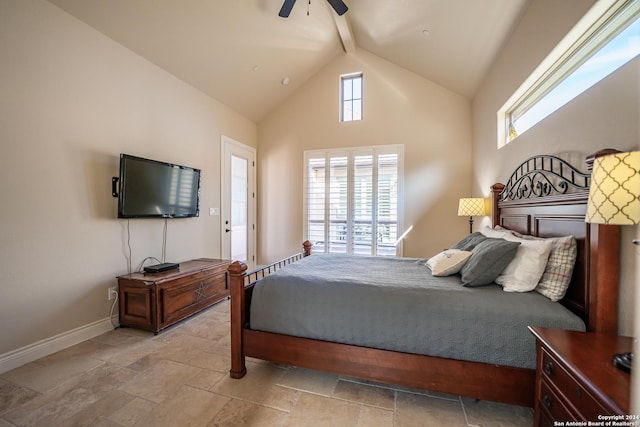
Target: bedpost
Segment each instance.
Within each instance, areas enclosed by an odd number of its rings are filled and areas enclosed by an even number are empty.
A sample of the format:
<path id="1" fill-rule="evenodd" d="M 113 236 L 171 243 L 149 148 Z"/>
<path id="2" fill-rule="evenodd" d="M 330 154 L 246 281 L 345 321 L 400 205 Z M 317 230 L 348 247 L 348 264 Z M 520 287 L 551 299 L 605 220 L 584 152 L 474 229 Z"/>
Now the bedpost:
<path id="1" fill-rule="evenodd" d="M 588 313 L 589 319 L 588 325 L 590 331 L 618 335 L 618 304 L 619 286 L 620 226 L 616 225 L 589 224 L 590 230 L 587 237 L 589 238 L 590 260 L 589 265 L 590 269 L 587 273 L 589 278 L 589 309 Z"/>
<path id="2" fill-rule="evenodd" d="M 245 313 L 245 275 L 247 268 L 246 264 L 235 260 L 228 268 L 229 282 L 231 302 L 230 308 L 231 336 L 231 365 L 230 376 L 233 378 L 242 378 L 246 373 L 244 349 L 243 330 L 246 316 Z"/>
<path id="3" fill-rule="evenodd" d="M 495 227 L 496 225 L 500 225 L 500 214 L 498 204 L 500 197 L 501 192 L 504 190 L 505 184 L 497 183 L 491 186 L 491 192 L 492 212 L 491 210 L 492 227 Z"/>
<path id="4" fill-rule="evenodd" d="M 589 309 L 588 313 L 589 319 L 588 325 L 590 331 L 618 335 L 618 313 L 620 241 L 621 227 L 617 225 L 595 224 L 591 224 L 588 236 L 590 240 L 590 269 L 587 273 L 589 278 Z M 605 148 L 587 156 L 585 160 L 588 171 L 592 172 L 595 159 L 612 154 L 620 153 L 618 149 Z"/>
<path id="5" fill-rule="evenodd" d="M 313 244 L 308 240 L 307 239 L 304 243 L 303 241 L 303 250 L 304 248 L 303 254 L 304 252 L 304 257 L 310 256 Z"/>

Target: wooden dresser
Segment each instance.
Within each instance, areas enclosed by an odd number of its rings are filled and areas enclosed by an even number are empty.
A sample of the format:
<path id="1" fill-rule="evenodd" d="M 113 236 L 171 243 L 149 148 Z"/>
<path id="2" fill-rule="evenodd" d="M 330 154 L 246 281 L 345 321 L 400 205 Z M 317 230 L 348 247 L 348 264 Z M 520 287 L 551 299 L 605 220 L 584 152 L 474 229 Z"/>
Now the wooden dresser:
<path id="1" fill-rule="evenodd" d="M 553 426 L 555 422 L 579 421 L 594 422 L 604 421 L 603 416 L 628 414 L 630 409 L 630 375 L 612 365 L 613 354 L 632 351 L 632 339 L 620 336 L 535 327 L 529 327 L 536 338 L 537 358 L 535 400 L 534 408 L 535 426 Z"/>
<path id="2" fill-rule="evenodd" d="M 229 293 L 226 273 L 230 260 L 208 259 L 203 258 L 180 263 L 179 268 L 158 273 L 133 273 L 118 277 L 119 321 L 122 326 L 130 326 L 152 331 L 156 333 L 169 326 L 228 297 Z"/>

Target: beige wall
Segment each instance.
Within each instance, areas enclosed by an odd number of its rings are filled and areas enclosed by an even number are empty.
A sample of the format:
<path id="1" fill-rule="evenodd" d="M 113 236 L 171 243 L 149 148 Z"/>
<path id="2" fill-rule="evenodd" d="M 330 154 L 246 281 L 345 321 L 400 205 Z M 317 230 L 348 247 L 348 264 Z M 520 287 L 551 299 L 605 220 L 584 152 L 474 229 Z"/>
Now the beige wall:
<path id="1" fill-rule="evenodd" d="M 259 123 L 258 182 L 259 248 L 260 262 L 272 261 L 298 250 L 302 243 L 303 165 L 303 151 L 313 149 L 398 144 L 404 144 L 405 189 L 404 226 L 414 225 L 414 229 L 407 237 L 404 248 L 404 256 L 428 257 L 457 241 L 467 230 L 466 219 L 456 217 L 458 198 L 469 196 L 471 157 L 470 101 L 363 50 L 358 50 L 355 54 L 343 55 L 321 70 L 292 96 Z M 339 75 L 360 71 L 364 72 L 364 117 L 363 121 L 339 123 Z"/>
<path id="2" fill-rule="evenodd" d="M 534 0 L 508 43 L 492 68 L 473 104 L 474 146 L 473 164 L 474 172 L 474 192 L 480 192 L 488 183 L 507 176 L 519 162 L 535 154 L 559 154 L 581 163 L 585 156 L 602 148 L 610 147 L 625 151 L 639 149 L 639 85 L 640 59 L 632 61 L 512 142 L 505 147 L 497 150 L 496 121 L 496 112 L 519 85 L 590 7 L 593 2 L 589 0 L 574 0 L 558 2 L 554 0 Z M 620 313 L 619 332 L 626 335 L 633 335 L 633 302 L 635 277 L 639 259 L 634 254 L 630 242 L 636 232 L 633 227 L 623 227 L 620 294 Z"/>
<path id="3" fill-rule="evenodd" d="M 220 207 L 220 139 L 222 133 L 248 145 L 257 146 L 257 132 L 255 124 L 116 43 L 47 2 L 35 0 L 0 1 L 0 144 L 0 184 L 2 204 L 0 211 L 0 355 L 70 330 L 104 320 L 110 314 L 106 288 L 116 285 L 115 276 L 126 273 L 126 221 L 116 219 L 116 199 L 111 197 L 111 176 L 118 176 L 118 155 L 123 152 L 202 168 L 201 199 L 201 217 L 193 219 L 169 220 L 166 260 L 177 262 L 196 257 L 220 257 L 219 217 L 208 217 L 209 207 Z M 130 220 L 134 268 L 147 256 L 161 257 L 163 220 Z"/>
<path id="4" fill-rule="evenodd" d="M 473 149 L 474 191 L 478 193 L 490 182 L 505 176 L 522 160 L 539 153 L 556 154 L 581 162 L 584 156 L 605 147 L 610 147 L 625 151 L 640 149 L 640 59 L 636 59 L 614 73 L 502 149 L 497 149 L 496 112 L 529 74 L 593 4 L 593 0 L 533 0 L 522 20 L 494 64 L 473 102 Z M 638 337 L 639 325 L 640 293 L 636 291 L 640 274 L 640 249 L 631 245 L 631 240 L 640 235 L 640 227 L 624 226 L 622 230 L 620 279 L 619 334 Z M 632 414 L 640 411 L 640 381 L 633 375 Z M 636 342 L 636 354 L 640 351 Z"/>

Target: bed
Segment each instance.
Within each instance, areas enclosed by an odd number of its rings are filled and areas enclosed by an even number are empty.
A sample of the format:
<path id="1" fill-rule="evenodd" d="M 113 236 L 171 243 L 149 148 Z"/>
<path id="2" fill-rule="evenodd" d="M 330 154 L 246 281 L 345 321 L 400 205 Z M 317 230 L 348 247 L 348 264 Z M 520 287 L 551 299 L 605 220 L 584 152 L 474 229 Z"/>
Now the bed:
<path id="1" fill-rule="evenodd" d="M 459 354 L 447 350 L 442 337 L 431 336 L 428 328 L 423 328 L 424 336 L 415 336 L 415 343 L 435 343 L 434 350 L 416 348 L 411 342 L 389 347 L 383 344 L 391 340 L 383 336 L 377 342 L 369 337 L 346 332 L 340 337 L 323 324 L 321 331 L 329 330 L 329 336 L 313 331 L 308 333 L 286 328 L 295 322 L 282 318 L 279 323 L 286 329 L 270 329 L 261 319 L 272 305 L 278 310 L 310 314 L 301 297 L 295 296 L 294 290 L 314 296 L 314 274 L 305 265 L 317 264 L 334 265 L 339 261 L 347 263 L 328 288 L 348 307 L 352 297 L 362 306 L 363 295 L 358 287 L 380 288 L 374 277 L 384 277 L 376 272 L 373 279 L 364 277 L 367 266 L 349 265 L 348 257 L 333 260 L 329 254 L 311 256 L 311 243 L 305 242 L 303 252 L 248 274 L 246 264 L 233 262 L 228 269 L 231 298 L 231 378 L 242 378 L 246 373 L 245 357 L 249 357 L 369 380 L 524 406 L 533 407 L 535 370 L 531 361 L 533 347 L 526 349 L 528 355 L 500 350 L 502 343 L 478 352 L 478 345 L 484 341 L 481 333 L 474 330 L 471 337 L 457 337 Z M 523 234 L 542 238 L 573 235 L 577 243 L 577 255 L 569 288 L 558 303 L 547 302 L 556 311 L 567 313 L 581 323 L 567 328 L 617 334 L 618 304 L 619 226 L 584 223 L 590 175 L 580 172 L 561 159 L 551 156 L 535 156 L 521 163 L 505 184 L 492 185 L 492 224 Z M 389 280 L 406 284 L 403 291 L 409 299 L 417 298 L 417 285 L 410 284 L 405 274 L 417 265 L 425 272 L 424 259 L 403 259 L 407 270 L 380 267 L 390 273 Z M 446 303 L 453 307 L 465 307 L 466 294 L 475 295 L 461 288 L 459 276 L 450 276 L 435 284 L 429 298 L 439 301 L 441 288 L 450 287 L 457 303 Z M 397 329 L 389 334 L 414 336 L 416 328 L 409 325 L 416 313 L 406 312 L 404 303 L 396 303 Z M 544 298 L 534 292 L 508 295 L 493 284 L 482 288 L 482 292 L 492 292 L 496 298 L 516 298 L 507 301 L 521 301 L 522 306 L 530 306 L 530 300 Z M 270 300 L 260 295 L 271 280 L 293 274 L 286 286 Z M 362 282 L 347 289 L 340 284 L 342 276 L 363 276 Z M 362 320 L 366 325 L 381 317 L 383 322 L 393 323 L 393 303 L 388 303 L 391 313 Z M 459 330 L 472 325 L 480 330 L 485 326 L 475 321 L 472 313 L 469 321 L 461 318 Z M 479 353 L 492 353 L 503 353 L 507 358 L 489 359 L 474 357 Z M 586 158 L 590 166 L 594 158 L 609 153 L 604 150 Z M 372 311 L 381 309 L 378 298 L 372 298 Z M 358 315 L 352 314 L 343 324 L 357 323 Z M 539 326 L 547 324 L 542 320 L 524 320 Z M 259 303 L 252 307 L 254 292 Z M 501 306 L 513 305 L 500 301 Z M 378 292 L 388 292 L 383 286 Z M 500 322 L 494 319 L 486 323 Z"/>

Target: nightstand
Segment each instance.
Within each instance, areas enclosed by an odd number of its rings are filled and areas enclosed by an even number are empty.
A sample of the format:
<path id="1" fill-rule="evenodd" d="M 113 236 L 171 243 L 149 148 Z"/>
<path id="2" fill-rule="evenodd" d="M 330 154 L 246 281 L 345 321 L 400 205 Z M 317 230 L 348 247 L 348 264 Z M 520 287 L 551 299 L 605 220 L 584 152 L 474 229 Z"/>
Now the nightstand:
<path id="1" fill-rule="evenodd" d="M 602 415 L 628 414 L 630 409 L 630 375 L 613 366 L 612 359 L 613 354 L 632 351 L 633 343 L 631 338 L 612 335 L 536 327 L 528 327 L 536 338 L 536 349 L 537 357 L 534 414 L 534 426 L 553 426 L 555 421 L 602 421 Z"/>

